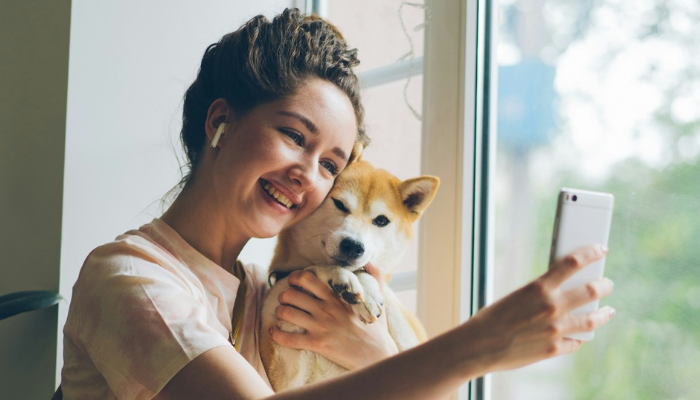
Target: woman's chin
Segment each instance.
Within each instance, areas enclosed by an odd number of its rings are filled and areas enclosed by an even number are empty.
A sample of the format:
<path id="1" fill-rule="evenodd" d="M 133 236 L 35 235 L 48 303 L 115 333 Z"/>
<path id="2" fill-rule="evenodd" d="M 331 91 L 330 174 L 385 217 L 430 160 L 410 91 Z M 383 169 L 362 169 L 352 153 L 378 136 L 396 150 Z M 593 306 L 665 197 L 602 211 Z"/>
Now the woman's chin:
<path id="1" fill-rule="evenodd" d="M 279 233 L 279 231 L 272 233 L 255 233 L 252 237 L 252 238 L 259 239 L 267 239 L 272 238 L 278 235 Z"/>
<path id="2" fill-rule="evenodd" d="M 277 220 L 273 221 L 261 221 L 253 226 L 251 228 L 252 237 L 262 239 L 270 238 L 274 237 L 279 234 L 282 230 L 286 228 L 288 224 L 284 224 Z"/>

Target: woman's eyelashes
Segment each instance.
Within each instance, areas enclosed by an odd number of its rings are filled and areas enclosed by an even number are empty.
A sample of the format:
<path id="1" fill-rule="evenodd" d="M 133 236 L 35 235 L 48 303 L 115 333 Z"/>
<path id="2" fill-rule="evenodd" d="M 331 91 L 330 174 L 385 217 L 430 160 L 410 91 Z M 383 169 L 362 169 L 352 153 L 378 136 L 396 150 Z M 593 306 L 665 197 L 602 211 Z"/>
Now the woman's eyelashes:
<path id="1" fill-rule="evenodd" d="M 324 168 L 330 172 L 332 176 L 337 176 L 339 173 L 339 168 L 331 161 L 322 161 L 321 164 L 322 164 Z"/>
<path id="2" fill-rule="evenodd" d="M 297 146 L 301 147 L 305 147 L 305 143 L 304 136 L 296 131 L 290 129 L 280 128 L 280 131 L 296 144 Z M 325 169 L 334 177 L 340 173 L 340 169 L 333 161 L 325 160 L 320 162 L 324 169 Z"/>
<path id="3" fill-rule="evenodd" d="M 304 138 L 302 135 L 295 131 L 287 129 L 280 129 L 281 132 L 287 136 L 297 145 L 301 147 L 305 146 L 304 145 Z"/>

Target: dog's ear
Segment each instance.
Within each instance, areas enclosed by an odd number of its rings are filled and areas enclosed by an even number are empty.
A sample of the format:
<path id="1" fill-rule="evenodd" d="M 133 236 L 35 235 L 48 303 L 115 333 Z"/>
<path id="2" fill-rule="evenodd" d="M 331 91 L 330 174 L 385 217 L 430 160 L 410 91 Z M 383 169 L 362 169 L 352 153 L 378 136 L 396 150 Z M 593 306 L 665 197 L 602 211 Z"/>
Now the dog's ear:
<path id="1" fill-rule="evenodd" d="M 420 176 L 420 177 L 409 179 L 401 183 L 399 188 L 404 206 L 412 213 L 417 214 L 416 219 L 425 210 L 432 201 L 437 191 L 439 184 L 439 178 L 432 176 Z"/>
<path id="2" fill-rule="evenodd" d="M 351 152 L 351 153 L 348 164 L 358 161 L 361 159 L 364 148 L 364 147 L 361 142 L 356 142 Z"/>

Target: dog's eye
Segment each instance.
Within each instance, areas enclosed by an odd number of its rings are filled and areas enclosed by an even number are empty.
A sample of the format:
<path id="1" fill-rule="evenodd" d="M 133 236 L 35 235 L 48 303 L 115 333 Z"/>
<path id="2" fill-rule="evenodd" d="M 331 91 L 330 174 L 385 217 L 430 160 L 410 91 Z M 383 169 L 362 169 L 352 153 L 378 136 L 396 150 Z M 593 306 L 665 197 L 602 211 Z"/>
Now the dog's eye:
<path id="1" fill-rule="evenodd" d="M 391 222 L 390 221 L 387 217 L 383 215 L 379 215 L 373 220 L 373 224 L 379 227 L 383 227 L 389 224 Z"/>
<path id="2" fill-rule="evenodd" d="M 341 211 L 345 213 L 350 213 L 350 211 L 345 205 L 342 201 L 338 200 L 339 199 L 332 198 L 333 201 L 336 207 Z"/>

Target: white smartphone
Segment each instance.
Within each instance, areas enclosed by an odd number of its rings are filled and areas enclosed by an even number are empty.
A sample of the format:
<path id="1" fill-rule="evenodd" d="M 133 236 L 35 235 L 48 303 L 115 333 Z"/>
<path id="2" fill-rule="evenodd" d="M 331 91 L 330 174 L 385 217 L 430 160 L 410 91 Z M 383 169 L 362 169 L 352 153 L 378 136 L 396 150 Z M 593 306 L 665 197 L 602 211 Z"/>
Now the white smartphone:
<path id="1" fill-rule="evenodd" d="M 594 244 L 608 245 L 614 201 L 613 194 L 566 188 L 562 188 L 559 195 L 550 256 L 550 267 L 556 259 L 558 259 L 580 248 Z M 586 266 L 565 281 L 561 286 L 562 292 L 603 277 L 605 262 L 605 257 Z M 572 310 L 571 314 L 585 314 L 599 309 L 597 300 Z M 571 334 L 569 338 L 587 341 L 592 340 L 594 336 L 594 332 Z"/>

